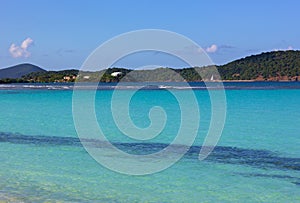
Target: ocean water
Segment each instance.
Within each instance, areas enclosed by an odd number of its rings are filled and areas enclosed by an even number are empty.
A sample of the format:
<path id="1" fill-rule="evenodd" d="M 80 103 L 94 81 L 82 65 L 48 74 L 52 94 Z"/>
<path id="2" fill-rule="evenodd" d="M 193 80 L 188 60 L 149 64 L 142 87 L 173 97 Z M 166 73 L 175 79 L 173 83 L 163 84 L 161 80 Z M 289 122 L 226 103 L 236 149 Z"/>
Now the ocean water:
<path id="1" fill-rule="evenodd" d="M 300 83 L 225 83 L 227 104 L 226 120 L 222 136 L 212 154 L 203 161 L 198 161 L 198 154 L 208 129 L 211 116 L 211 106 L 208 94 L 203 85 L 195 83 L 191 85 L 199 103 L 200 113 L 200 127 L 193 145 L 184 157 L 168 169 L 151 175 L 135 176 L 120 174 L 104 167 L 95 161 L 82 146 L 75 129 L 72 114 L 72 86 L 63 84 L 31 85 L 0 85 L 0 201 L 25 202 L 300 202 Z M 180 124 L 180 110 L 178 102 L 166 89 L 160 85 L 137 91 L 130 102 L 130 115 L 135 125 L 141 128 L 149 127 L 150 121 L 148 115 L 150 107 L 161 106 L 168 116 L 165 127 L 159 136 L 147 141 L 136 141 L 124 135 L 115 124 L 110 110 L 111 98 L 114 90 L 125 96 L 135 90 L 125 87 L 119 90 L 103 85 L 97 91 L 95 102 L 95 111 L 99 125 L 109 140 L 122 150 L 136 154 L 151 153 L 162 149 L 175 138 Z M 184 96 L 188 90 L 177 88 L 174 89 Z M 83 88 L 82 97 L 91 90 Z"/>

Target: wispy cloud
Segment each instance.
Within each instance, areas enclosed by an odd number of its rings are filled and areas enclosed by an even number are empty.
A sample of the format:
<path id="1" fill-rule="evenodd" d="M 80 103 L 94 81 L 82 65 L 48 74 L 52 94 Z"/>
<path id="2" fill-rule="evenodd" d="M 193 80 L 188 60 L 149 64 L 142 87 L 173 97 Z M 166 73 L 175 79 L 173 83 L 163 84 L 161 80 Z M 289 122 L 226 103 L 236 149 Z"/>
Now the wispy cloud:
<path id="1" fill-rule="evenodd" d="M 57 50 L 56 53 L 57 55 L 62 56 L 63 56 L 64 53 L 69 54 L 75 53 L 77 51 L 73 49 L 65 49 L 61 48 Z"/>
<path id="2" fill-rule="evenodd" d="M 11 55 L 11 56 L 15 58 L 24 57 L 26 58 L 30 56 L 31 54 L 27 49 L 33 44 L 33 40 L 30 38 L 25 39 L 23 42 L 22 42 L 20 46 L 16 45 L 15 43 L 11 44 L 10 49 L 9 47 L 9 51 Z"/>
<path id="3" fill-rule="evenodd" d="M 64 51 L 66 52 L 64 53 L 74 53 L 76 51 L 72 49 L 68 49 Z"/>
<path id="4" fill-rule="evenodd" d="M 201 53 L 204 53 L 204 50 L 201 48 L 197 46 L 187 46 L 183 47 L 183 48 L 179 50 L 177 50 L 173 51 L 177 54 L 188 55 L 193 55 Z M 159 51 L 158 53 L 160 53 Z"/>
<path id="5" fill-rule="evenodd" d="M 214 53 L 218 50 L 218 46 L 216 44 L 212 44 L 212 45 L 208 47 L 204 50 L 206 50 L 206 52 L 210 53 Z"/>
<path id="6" fill-rule="evenodd" d="M 290 44 L 287 48 L 279 49 L 276 48 L 271 51 L 283 51 L 290 50 L 294 50 L 294 49 Z"/>
<path id="7" fill-rule="evenodd" d="M 237 47 L 230 45 L 225 45 L 227 44 L 218 46 L 219 51 L 221 49 L 232 49 Z"/>

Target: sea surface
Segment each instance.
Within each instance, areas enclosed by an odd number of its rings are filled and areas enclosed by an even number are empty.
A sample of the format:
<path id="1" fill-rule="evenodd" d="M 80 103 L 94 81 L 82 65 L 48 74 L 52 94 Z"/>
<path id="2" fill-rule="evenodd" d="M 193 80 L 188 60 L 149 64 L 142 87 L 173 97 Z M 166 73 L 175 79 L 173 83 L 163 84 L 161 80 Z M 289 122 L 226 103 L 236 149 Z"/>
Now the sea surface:
<path id="1" fill-rule="evenodd" d="M 169 144 L 175 137 L 180 125 L 180 109 L 177 99 L 167 90 L 171 89 L 184 96 L 187 91 L 193 91 L 199 103 L 200 115 L 200 127 L 193 145 L 183 158 L 166 170 L 149 175 L 136 176 L 120 174 L 104 167 L 93 159 L 81 144 L 74 125 L 72 107 L 73 84 L 10 84 L 0 85 L 0 202 L 146 202 L 300 202 L 300 82 L 246 82 L 240 83 L 224 82 L 227 105 L 226 122 L 220 139 L 214 150 L 207 159 L 200 161 L 198 157 L 201 146 L 209 128 L 211 116 L 211 104 L 207 89 L 203 83 L 191 83 L 190 89 L 179 84 L 171 83 L 152 84 L 137 90 L 130 84 L 124 84 L 119 89 L 113 84 L 100 84 L 96 91 L 95 102 L 95 111 L 99 125 L 111 143 L 124 151 L 136 154 L 148 154 L 161 150 Z M 144 141 L 136 141 L 123 134 L 115 124 L 111 111 L 111 97 L 116 90 L 125 95 L 136 91 L 130 102 L 130 115 L 136 126 L 146 128 L 150 123 L 148 115 L 150 108 L 157 105 L 164 109 L 167 117 L 165 128 L 157 137 Z M 90 91 L 89 84 L 83 84 L 81 91 L 83 96 Z M 221 91 L 221 87 L 217 85 L 210 91 Z"/>

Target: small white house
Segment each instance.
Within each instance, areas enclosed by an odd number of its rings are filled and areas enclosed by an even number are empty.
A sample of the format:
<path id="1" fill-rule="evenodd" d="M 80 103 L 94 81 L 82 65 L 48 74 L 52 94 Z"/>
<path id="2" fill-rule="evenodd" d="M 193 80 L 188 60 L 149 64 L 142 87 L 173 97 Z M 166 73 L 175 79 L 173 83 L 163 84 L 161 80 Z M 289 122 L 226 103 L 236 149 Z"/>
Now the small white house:
<path id="1" fill-rule="evenodd" d="M 84 79 L 89 79 L 91 77 L 89 76 L 83 76 Z"/>
<path id="2" fill-rule="evenodd" d="M 76 76 L 74 75 L 70 75 L 72 76 L 64 76 L 63 79 L 67 81 L 71 80 L 72 79 L 76 79 Z"/>
<path id="3" fill-rule="evenodd" d="M 115 72 L 111 73 L 111 76 L 116 77 L 122 75 L 122 72 Z"/>

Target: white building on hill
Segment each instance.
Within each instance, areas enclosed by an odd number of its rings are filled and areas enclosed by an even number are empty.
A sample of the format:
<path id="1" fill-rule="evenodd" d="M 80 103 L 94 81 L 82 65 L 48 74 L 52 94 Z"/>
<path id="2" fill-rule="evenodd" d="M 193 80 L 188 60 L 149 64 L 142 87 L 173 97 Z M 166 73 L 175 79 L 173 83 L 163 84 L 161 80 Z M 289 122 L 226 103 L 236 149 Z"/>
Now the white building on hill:
<path id="1" fill-rule="evenodd" d="M 122 75 L 122 72 L 115 72 L 111 73 L 111 76 L 116 77 Z"/>

